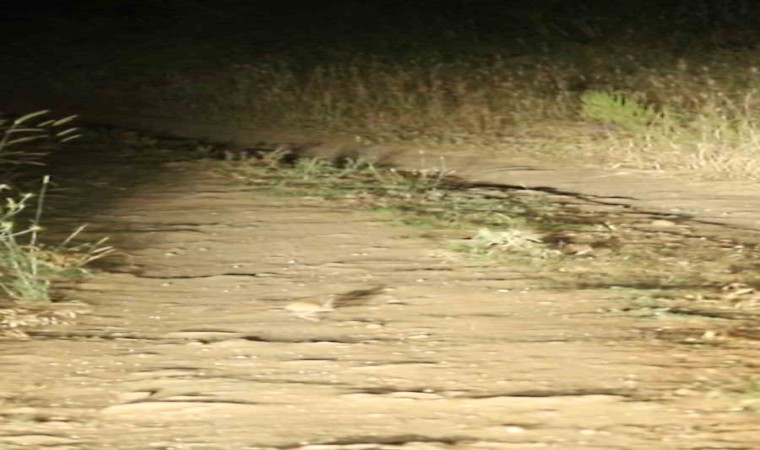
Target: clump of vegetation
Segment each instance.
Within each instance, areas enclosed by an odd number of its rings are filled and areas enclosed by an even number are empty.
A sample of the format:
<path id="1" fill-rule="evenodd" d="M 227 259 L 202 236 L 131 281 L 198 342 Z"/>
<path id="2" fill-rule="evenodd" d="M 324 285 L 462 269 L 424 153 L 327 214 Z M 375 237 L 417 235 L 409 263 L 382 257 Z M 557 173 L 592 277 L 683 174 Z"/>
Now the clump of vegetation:
<path id="1" fill-rule="evenodd" d="M 543 241 L 543 236 L 528 229 L 512 228 L 496 231 L 486 228 L 481 228 L 470 241 L 468 246 L 471 252 L 477 254 L 491 255 L 498 254 L 507 254 L 511 252 L 541 258 L 545 258 L 558 255 L 558 251 L 549 249 Z"/>
<path id="2" fill-rule="evenodd" d="M 635 133 L 645 132 L 648 128 L 658 126 L 663 116 L 652 107 L 644 105 L 632 98 L 622 93 L 613 93 L 597 91 L 587 91 L 580 96 L 581 106 L 581 113 L 582 117 L 600 122 L 600 123 Z"/>
<path id="3" fill-rule="evenodd" d="M 60 244 L 53 247 L 45 247 L 40 240 L 40 234 L 43 230 L 41 223 L 45 198 L 50 182 L 50 176 L 45 176 L 38 193 L 19 193 L 7 183 L 0 184 L 0 269 L 0 289 L 9 298 L 19 301 L 50 301 L 50 281 L 57 278 L 75 278 L 85 275 L 84 265 L 114 251 L 111 247 L 105 245 L 106 239 L 102 239 L 94 243 L 74 245 L 73 241 L 85 229 L 81 226 Z M 7 176 L 17 167 L 30 164 L 40 165 L 47 150 L 39 144 L 49 142 L 65 142 L 77 138 L 76 128 L 60 128 L 71 120 L 73 116 L 62 119 L 45 120 L 33 126 L 27 124 L 48 112 L 40 111 L 0 124 L 0 156 Z M 27 220 L 29 225 L 19 225 Z M 31 218 L 28 210 L 32 205 Z"/>

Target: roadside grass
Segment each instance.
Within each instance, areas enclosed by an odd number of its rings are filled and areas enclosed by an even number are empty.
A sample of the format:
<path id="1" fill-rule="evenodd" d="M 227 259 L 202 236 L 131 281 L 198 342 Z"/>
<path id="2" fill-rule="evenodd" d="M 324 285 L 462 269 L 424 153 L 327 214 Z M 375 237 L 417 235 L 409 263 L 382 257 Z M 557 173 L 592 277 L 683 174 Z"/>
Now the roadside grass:
<path id="1" fill-rule="evenodd" d="M 92 243 L 74 243 L 85 226 L 79 227 L 58 245 L 52 246 L 43 244 L 40 236 L 43 232 L 42 219 L 45 198 L 50 184 L 50 176 L 44 176 L 38 193 L 20 192 L 9 184 L 16 174 L 21 173 L 24 165 L 43 165 L 45 155 L 57 144 L 75 139 L 79 136 L 77 128 L 61 128 L 72 120 L 73 116 L 60 119 L 38 120 L 49 111 L 39 111 L 0 124 L 0 170 L 6 183 L 0 184 L 0 255 L 0 291 L 9 299 L 20 302 L 51 301 L 51 282 L 60 279 L 77 279 L 87 275 L 84 265 L 107 255 L 114 250 L 106 244 L 106 238 Z"/>
<path id="2" fill-rule="evenodd" d="M 623 205 L 585 208 L 583 199 L 554 193 L 492 187 L 486 188 L 469 186 L 451 174 L 435 174 L 376 167 L 366 162 L 342 162 L 332 165 L 325 159 L 299 161 L 282 152 L 273 156 L 265 153 L 241 159 L 224 161 L 215 166 L 219 172 L 240 182 L 279 195 L 330 199 L 344 206 L 389 214 L 393 223 L 420 229 L 451 251 L 465 253 L 484 264 L 513 265 L 542 279 L 555 289 L 584 289 L 609 291 L 612 298 L 629 298 L 629 305 L 615 312 L 643 318 L 692 320 L 703 316 L 708 322 L 715 317 L 743 319 L 747 314 L 760 314 L 760 285 L 757 281 L 756 261 L 760 254 L 760 244 L 743 235 L 741 241 L 715 237 L 693 229 L 687 219 L 680 217 L 665 218 L 656 214 L 648 218 L 644 212 L 631 210 Z M 420 177 L 434 181 L 421 190 Z M 303 176 L 303 167 L 308 167 L 308 177 Z"/>
<path id="3" fill-rule="evenodd" d="M 106 256 L 115 250 L 110 246 L 106 245 L 107 237 L 94 242 L 76 243 L 76 239 L 85 227 L 80 226 L 58 245 L 45 245 L 40 240 L 40 235 L 44 230 L 41 223 L 45 195 L 50 181 L 49 177 L 45 177 L 39 194 L 25 193 L 16 198 L 7 192 L 4 198 L 5 204 L 0 207 L 0 289 L 10 299 L 21 302 L 51 301 L 51 282 L 62 280 L 77 280 L 90 275 L 85 267 L 88 263 Z M 30 206 L 34 208 L 33 217 L 27 226 L 19 227 L 18 223 L 23 223 L 22 212 Z"/>
<path id="4" fill-rule="evenodd" d="M 15 118 L 0 118 L 0 172 L 5 182 L 11 177 L 13 169 L 26 165 L 43 165 L 42 161 L 52 146 L 80 138 L 79 128 L 66 126 L 77 116 L 69 116 L 59 119 L 43 117 L 51 112 L 47 110 L 41 110 Z"/>
<path id="5" fill-rule="evenodd" d="M 423 12 L 428 20 L 419 22 L 420 5 L 408 1 L 381 22 L 368 5 L 348 4 L 324 8 L 299 26 L 289 14 L 270 30 L 250 26 L 250 18 L 261 18 L 261 9 L 244 3 L 211 8 L 162 5 L 150 14 L 123 17 L 105 14 L 84 24 L 78 16 L 30 23 L 40 29 L 18 33 L 6 42 L 4 57 L 15 70 L 0 74 L 0 94 L 13 95 L 15 86 L 40 86 L 27 94 L 105 106 L 120 113 L 217 123 L 259 131 L 298 131 L 308 135 L 346 135 L 366 143 L 399 143 L 485 149 L 541 159 L 554 164 L 587 164 L 687 172 L 692 176 L 758 180 L 760 52 L 756 45 L 758 16 L 751 2 L 728 2 L 684 8 L 663 8 L 658 5 L 586 5 L 546 14 L 540 2 L 524 9 L 482 4 L 477 12 L 464 1 Z M 49 46 L 50 32 L 57 37 L 56 46 Z M 109 40 L 91 38 L 100 34 L 109 35 Z"/>
<path id="6" fill-rule="evenodd" d="M 707 178 L 759 179 L 757 151 L 760 135 L 757 113 L 760 108 L 760 95 L 756 87 L 759 76 L 760 50 L 696 52 L 674 55 L 672 49 L 597 45 L 569 47 L 558 53 L 516 55 L 509 51 L 454 56 L 433 52 L 395 57 L 360 53 L 327 55 L 324 61 L 305 62 L 289 54 L 269 55 L 250 62 L 168 75 L 162 78 L 120 88 L 119 93 L 139 98 L 156 111 L 180 111 L 199 120 L 229 124 L 256 130 L 293 130 L 320 135 L 345 135 L 367 144 L 407 143 L 423 146 L 475 147 L 557 162 L 686 172 Z M 128 106 L 130 99 L 113 99 Z"/>

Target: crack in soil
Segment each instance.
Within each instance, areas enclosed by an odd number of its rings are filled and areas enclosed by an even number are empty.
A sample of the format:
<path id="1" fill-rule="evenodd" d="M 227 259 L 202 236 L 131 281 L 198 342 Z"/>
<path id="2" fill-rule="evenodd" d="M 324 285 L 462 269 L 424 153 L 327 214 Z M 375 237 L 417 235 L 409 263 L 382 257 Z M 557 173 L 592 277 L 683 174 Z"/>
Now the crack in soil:
<path id="1" fill-rule="evenodd" d="M 447 445 L 455 445 L 473 443 L 480 441 L 476 438 L 468 436 L 434 437 L 410 434 L 412 435 L 402 434 L 404 435 L 372 436 L 354 436 L 333 440 L 309 444 L 311 446 L 322 445 L 349 446 L 372 445 L 382 445 L 403 446 L 416 443 L 429 443 Z M 282 447 L 284 449 L 291 449 L 304 448 L 301 444 Z"/>

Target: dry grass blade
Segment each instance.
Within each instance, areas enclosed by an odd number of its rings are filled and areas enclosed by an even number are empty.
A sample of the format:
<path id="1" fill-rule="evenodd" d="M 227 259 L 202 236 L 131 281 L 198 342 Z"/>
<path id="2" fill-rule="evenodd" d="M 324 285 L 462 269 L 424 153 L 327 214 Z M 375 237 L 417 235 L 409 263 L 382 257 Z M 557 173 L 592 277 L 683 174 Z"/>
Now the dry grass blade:
<path id="1" fill-rule="evenodd" d="M 57 127 L 63 125 L 72 121 L 77 118 L 78 118 L 78 115 L 72 115 L 53 121 L 51 125 L 54 127 Z"/>
<path id="2" fill-rule="evenodd" d="M 42 110 L 34 112 L 25 115 L 18 118 L 13 121 L 13 125 L 19 125 L 33 118 L 41 116 L 49 113 L 51 111 L 49 110 Z"/>

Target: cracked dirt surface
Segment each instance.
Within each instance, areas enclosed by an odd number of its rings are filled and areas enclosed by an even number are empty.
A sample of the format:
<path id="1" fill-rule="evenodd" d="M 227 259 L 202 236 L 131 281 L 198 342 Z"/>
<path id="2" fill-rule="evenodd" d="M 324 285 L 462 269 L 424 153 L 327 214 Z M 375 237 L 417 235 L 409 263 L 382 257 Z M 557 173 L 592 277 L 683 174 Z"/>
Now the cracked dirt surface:
<path id="1" fill-rule="evenodd" d="M 96 169 L 106 181 L 98 195 L 113 197 L 91 222 L 129 256 L 119 266 L 65 292 L 66 297 L 89 305 L 90 311 L 70 323 L 26 329 L 28 339 L 6 339 L 0 346 L 0 448 L 113 449 L 535 449 L 760 449 L 759 415 L 731 391 L 755 373 L 757 348 L 752 340 L 722 345 L 680 345 L 653 337 L 649 330 L 683 326 L 683 318 L 663 318 L 655 323 L 609 312 L 623 301 L 607 289 L 555 289 L 535 265 L 505 265 L 478 261 L 450 250 L 423 230 L 395 226 L 387 214 L 363 212 L 327 200 L 266 195 L 212 173 L 201 163 L 165 165 L 152 181 L 133 187 L 135 168 L 115 163 Z M 57 205 L 60 224 L 78 224 L 82 215 L 65 202 L 91 201 L 93 197 L 69 196 Z M 337 308 L 303 314 L 293 302 L 320 305 L 333 297 Z M 70 180 L 91 169 L 72 167 L 68 176 Z"/>

